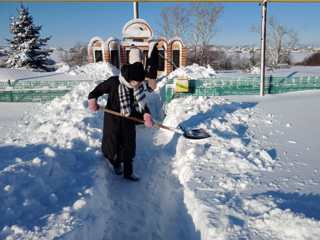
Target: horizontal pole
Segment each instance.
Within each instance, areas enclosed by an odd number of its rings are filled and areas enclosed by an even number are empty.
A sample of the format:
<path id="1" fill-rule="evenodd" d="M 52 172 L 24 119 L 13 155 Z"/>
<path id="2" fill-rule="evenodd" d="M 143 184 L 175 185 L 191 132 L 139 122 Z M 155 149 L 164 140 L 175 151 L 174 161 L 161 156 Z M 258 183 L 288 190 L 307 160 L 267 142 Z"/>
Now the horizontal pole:
<path id="1" fill-rule="evenodd" d="M 263 1 L 259 0 L 82 0 L 84 1 L 78 0 L 47 0 L 49 1 L 41 0 L 23 0 L 23 3 L 27 2 L 48 3 L 79 3 L 85 3 L 106 2 L 114 3 L 119 2 L 146 2 L 144 3 L 151 2 L 173 2 L 177 3 L 182 2 L 204 2 L 235 3 L 260 3 Z M 320 3 L 320 0 L 269 0 L 268 3 Z M 0 0 L 0 4 L 3 3 L 21 3 L 21 0 Z"/>

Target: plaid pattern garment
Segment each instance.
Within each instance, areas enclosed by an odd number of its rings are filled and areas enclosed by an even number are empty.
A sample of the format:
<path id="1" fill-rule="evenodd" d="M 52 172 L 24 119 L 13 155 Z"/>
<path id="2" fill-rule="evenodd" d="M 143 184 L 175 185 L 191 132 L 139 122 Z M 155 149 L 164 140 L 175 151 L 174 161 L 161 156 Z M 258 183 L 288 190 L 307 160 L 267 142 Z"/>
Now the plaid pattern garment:
<path id="1" fill-rule="evenodd" d="M 132 108 L 132 104 L 130 101 L 130 88 L 134 90 L 134 100 L 133 107 L 134 105 L 136 111 L 142 113 L 144 109 L 146 104 L 145 85 L 141 84 L 137 89 L 133 89 L 125 80 L 122 76 L 119 76 L 120 80 L 119 89 L 120 111 L 124 116 L 128 116 L 131 114 Z M 123 80 L 124 81 L 126 82 L 124 84 Z"/>

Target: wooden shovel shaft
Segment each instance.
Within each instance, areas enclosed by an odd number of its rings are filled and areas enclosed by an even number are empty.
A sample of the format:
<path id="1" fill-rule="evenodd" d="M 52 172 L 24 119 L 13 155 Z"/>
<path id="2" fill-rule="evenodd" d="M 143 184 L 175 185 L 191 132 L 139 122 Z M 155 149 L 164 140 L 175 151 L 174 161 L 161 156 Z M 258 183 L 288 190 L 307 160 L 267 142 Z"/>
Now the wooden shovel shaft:
<path id="1" fill-rule="evenodd" d="M 133 117 L 127 116 L 124 115 L 118 112 L 108 109 L 102 108 L 101 110 L 105 112 L 109 113 L 113 115 L 125 118 L 136 122 L 144 124 L 144 121 L 141 119 Z"/>
<path id="2" fill-rule="evenodd" d="M 126 116 L 120 113 L 109 109 L 101 108 L 99 108 L 103 111 L 111 114 L 117 116 L 125 118 L 139 123 L 144 124 L 144 120 L 134 117 Z M 153 126 L 154 127 L 165 129 L 171 131 L 181 133 L 178 130 L 171 127 L 166 126 L 158 123 L 154 123 Z"/>

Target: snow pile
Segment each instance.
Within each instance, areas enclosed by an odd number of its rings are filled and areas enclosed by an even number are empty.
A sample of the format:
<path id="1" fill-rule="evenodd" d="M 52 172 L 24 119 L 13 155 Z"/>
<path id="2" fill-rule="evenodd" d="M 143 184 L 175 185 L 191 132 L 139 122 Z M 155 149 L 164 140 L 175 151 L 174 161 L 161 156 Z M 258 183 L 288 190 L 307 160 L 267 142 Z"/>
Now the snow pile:
<path id="1" fill-rule="evenodd" d="M 55 65 L 57 69 L 55 72 L 58 73 L 64 73 L 70 71 L 70 66 L 67 64 L 63 62 L 60 62 Z"/>
<path id="2" fill-rule="evenodd" d="M 93 63 L 82 66 L 78 66 L 71 70 L 68 64 L 62 63 L 57 64 L 58 68 L 55 72 L 38 72 L 28 69 L 20 69 L 0 68 L 0 82 L 8 82 L 9 79 L 13 83 L 14 81 L 29 80 L 37 80 L 58 81 L 75 80 L 73 81 L 82 80 L 105 80 L 111 76 L 119 74 L 119 70 L 112 65 L 108 63 Z"/>
<path id="3" fill-rule="evenodd" d="M 180 76 L 184 77 L 188 77 L 190 79 L 194 79 L 211 78 L 216 76 L 216 73 L 214 69 L 209 65 L 206 67 L 200 66 L 197 64 L 193 64 L 185 67 L 181 67 L 172 72 L 167 76 L 162 79 L 161 80 L 158 84 L 159 88 L 161 88 L 170 80 Z"/>
<path id="4" fill-rule="evenodd" d="M 2 147 L 2 152 L 0 168 L 0 198 L 4 200 L 0 208 L 1 219 L 0 224 L 0 238 L 21 239 L 22 235 L 26 239 L 52 239 L 63 235 L 84 224 L 83 219 L 88 218 L 92 211 L 92 204 L 102 210 L 107 206 L 100 206 L 99 201 L 92 201 L 92 189 L 96 185 L 95 173 L 100 160 L 100 145 L 102 118 L 101 113 L 96 116 L 91 114 L 84 108 L 83 104 L 90 89 L 94 88 L 94 83 L 82 83 L 69 93 L 61 98 L 56 99 L 49 103 L 41 105 L 41 109 L 26 116 L 18 127 L 11 133 L 6 141 L 6 145 Z M 98 219 L 91 215 L 93 225 L 97 223 Z"/>
<path id="5" fill-rule="evenodd" d="M 85 77 L 89 79 L 100 80 L 104 80 L 108 78 L 110 76 L 117 75 L 119 74 L 119 70 L 111 64 L 109 63 L 105 63 L 101 62 L 99 63 L 92 63 L 82 66 L 78 66 L 74 69 L 69 72 L 70 75 L 77 76 L 81 76 Z"/>
<path id="6" fill-rule="evenodd" d="M 264 197 L 260 197 L 257 199 L 246 199 L 241 202 L 243 204 L 242 206 L 248 216 L 248 227 L 250 230 L 252 236 L 258 236 L 262 239 L 291 239 L 295 240 L 312 239 L 316 240 L 320 238 L 320 222 L 312 218 L 307 218 L 302 215 L 298 215 L 287 209 L 284 210 L 279 208 L 274 202 L 273 198 L 274 193 L 270 192 L 270 196 Z M 297 195 L 291 195 L 291 197 L 298 199 L 302 196 Z"/>
<path id="7" fill-rule="evenodd" d="M 196 141 L 180 138 L 177 143 L 174 167 L 174 171 L 184 188 L 185 203 L 194 221 L 196 227 L 201 233 L 201 239 L 247 239 L 251 237 L 255 239 L 267 239 L 271 232 L 275 239 L 318 239 L 320 234 L 320 223 L 313 219 L 301 216 L 289 210 L 282 209 L 277 203 L 275 195 L 269 198 L 262 196 L 246 196 L 247 192 L 259 182 L 259 177 L 263 171 L 271 171 L 276 163 L 272 153 L 272 149 L 264 148 L 247 130 L 250 119 L 253 114 L 256 103 L 252 102 L 237 103 L 220 98 L 189 97 L 184 99 L 175 99 L 168 106 L 167 116 L 164 124 L 174 126 L 179 123 L 188 128 L 204 128 L 211 134 L 211 138 Z"/>
<path id="8" fill-rule="evenodd" d="M 186 76 L 191 79 L 208 78 L 213 77 L 217 74 L 216 73 L 213 68 L 209 65 L 206 67 L 200 66 L 197 64 L 193 64 L 188 66 L 179 68 L 169 74 L 168 78 L 171 79 L 178 76 Z"/>

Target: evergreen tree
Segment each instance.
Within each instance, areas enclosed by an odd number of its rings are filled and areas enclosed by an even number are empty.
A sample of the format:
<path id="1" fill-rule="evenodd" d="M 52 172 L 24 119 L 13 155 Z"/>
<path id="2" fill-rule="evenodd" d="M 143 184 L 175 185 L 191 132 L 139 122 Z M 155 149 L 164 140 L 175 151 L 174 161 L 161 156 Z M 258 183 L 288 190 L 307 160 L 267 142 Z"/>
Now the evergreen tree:
<path id="1" fill-rule="evenodd" d="M 52 50 L 47 48 L 46 49 L 47 41 L 52 37 L 40 38 L 40 34 L 41 26 L 37 26 L 33 24 L 33 19 L 29 12 L 27 8 L 22 5 L 21 4 L 21 8 L 17 10 L 19 15 L 16 17 L 11 17 L 10 31 L 13 35 L 13 39 L 7 39 L 10 45 L 10 49 L 11 49 L 7 63 L 7 67 L 16 68 L 24 67 L 31 68 L 41 70 L 48 70 L 47 64 L 49 59 L 48 58 Z"/>

